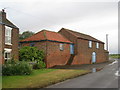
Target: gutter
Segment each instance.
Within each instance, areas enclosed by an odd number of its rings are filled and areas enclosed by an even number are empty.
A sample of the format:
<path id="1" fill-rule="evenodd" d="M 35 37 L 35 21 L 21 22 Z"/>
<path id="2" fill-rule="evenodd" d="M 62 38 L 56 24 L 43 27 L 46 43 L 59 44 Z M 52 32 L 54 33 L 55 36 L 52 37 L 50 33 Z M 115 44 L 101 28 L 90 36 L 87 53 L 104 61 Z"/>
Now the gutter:
<path id="1" fill-rule="evenodd" d="M 37 42 L 41 42 L 46 41 L 55 42 L 68 44 L 73 44 L 75 43 L 64 42 L 52 40 L 50 40 L 44 39 L 46 40 L 42 40 L 30 41 L 20 41 L 20 43 L 24 43 Z"/>

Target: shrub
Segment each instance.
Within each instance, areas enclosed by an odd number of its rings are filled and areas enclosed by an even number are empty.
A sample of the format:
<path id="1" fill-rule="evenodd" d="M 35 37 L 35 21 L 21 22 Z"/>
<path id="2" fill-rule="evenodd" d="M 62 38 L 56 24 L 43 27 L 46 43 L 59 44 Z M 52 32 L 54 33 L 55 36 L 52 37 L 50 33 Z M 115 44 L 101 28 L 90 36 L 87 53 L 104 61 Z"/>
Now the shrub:
<path id="1" fill-rule="evenodd" d="M 39 50 L 35 47 L 26 46 L 22 48 L 21 48 L 19 52 L 20 56 L 20 61 L 31 61 L 37 63 L 33 65 L 33 69 L 36 69 L 45 68 L 46 66 L 44 62 L 44 52 L 41 50 Z"/>
<path id="2" fill-rule="evenodd" d="M 39 50 L 35 47 L 26 46 L 22 48 L 21 48 L 19 52 L 20 56 L 19 55 L 20 59 L 19 57 L 20 61 L 32 61 L 41 60 L 41 62 L 44 58 L 44 52 L 41 50 Z"/>
<path id="3" fill-rule="evenodd" d="M 33 64 L 33 69 L 41 69 L 46 67 L 46 65 L 43 61 L 39 61 L 38 63 Z"/>
<path id="4" fill-rule="evenodd" d="M 28 75 L 32 73 L 32 69 L 29 64 L 25 62 L 21 62 L 11 63 L 10 62 L 5 64 L 2 66 L 2 75 L 6 76 L 17 75 Z"/>
<path id="5" fill-rule="evenodd" d="M 44 62 L 40 61 L 39 62 L 40 68 L 45 68 L 46 66 L 46 64 Z"/>
<path id="6" fill-rule="evenodd" d="M 33 69 L 40 69 L 40 64 L 36 63 L 33 65 Z"/>

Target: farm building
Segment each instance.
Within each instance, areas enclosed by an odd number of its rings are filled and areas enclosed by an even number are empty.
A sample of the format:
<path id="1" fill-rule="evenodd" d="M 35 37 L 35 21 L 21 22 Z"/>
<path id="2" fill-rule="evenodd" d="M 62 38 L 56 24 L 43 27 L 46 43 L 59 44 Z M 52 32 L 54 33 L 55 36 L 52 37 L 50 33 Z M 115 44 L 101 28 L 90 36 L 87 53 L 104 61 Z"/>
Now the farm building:
<path id="1" fill-rule="evenodd" d="M 89 35 L 84 34 L 70 30 L 63 28 L 58 32 L 54 32 L 45 30 L 43 30 L 37 33 L 32 36 L 21 41 L 20 40 L 21 46 L 21 47 L 26 46 L 32 46 L 36 47 L 41 50 L 44 50 L 45 54 L 45 62 L 47 66 L 47 68 L 52 67 L 56 65 L 67 65 L 84 64 L 88 64 L 104 62 L 108 60 L 108 56 L 109 52 L 105 50 L 104 49 L 104 42 L 100 41 Z"/>
<path id="2" fill-rule="evenodd" d="M 69 59 L 71 54 L 70 53 L 70 47 L 73 43 L 68 40 L 60 34 L 59 33 L 45 30 L 43 30 L 39 32 L 28 38 L 21 41 L 20 44 L 21 42 L 21 47 L 26 46 L 33 46 L 38 48 L 39 49 L 44 51 L 45 53 L 45 62 L 47 67 L 51 67 L 57 65 L 63 65 L 67 63 L 68 59 Z"/>

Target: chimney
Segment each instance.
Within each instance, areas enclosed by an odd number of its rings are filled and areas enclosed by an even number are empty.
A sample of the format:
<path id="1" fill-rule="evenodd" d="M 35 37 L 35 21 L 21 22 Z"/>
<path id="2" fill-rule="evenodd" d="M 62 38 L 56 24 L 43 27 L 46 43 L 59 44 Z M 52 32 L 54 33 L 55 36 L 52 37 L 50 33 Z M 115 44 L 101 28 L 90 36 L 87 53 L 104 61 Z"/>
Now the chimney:
<path id="1" fill-rule="evenodd" d="M 6 19 L 6 13 L 4 9 L 3 8 L 1 14 L 2 12 L 2 18 L 5 19 Z"/>

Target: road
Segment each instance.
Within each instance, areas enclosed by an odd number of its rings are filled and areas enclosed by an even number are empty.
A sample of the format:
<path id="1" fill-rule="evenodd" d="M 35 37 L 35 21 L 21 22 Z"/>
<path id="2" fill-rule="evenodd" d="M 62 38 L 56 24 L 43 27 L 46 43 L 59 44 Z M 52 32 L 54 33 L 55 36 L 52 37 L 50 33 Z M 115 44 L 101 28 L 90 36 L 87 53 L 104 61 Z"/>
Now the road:
<path id="1" fill-rule="evenodd" d="M 118 71 L 117 73 L 118 69 L 118 64 L 117 59 L 115 62 L 106 66 L 105 67 L 105 68 L 100 71 L 92 73 L 82 76 L 72 79 L 67 80 L 53 85 L 46 87 L 49 88 L 118 88 Z"/>

